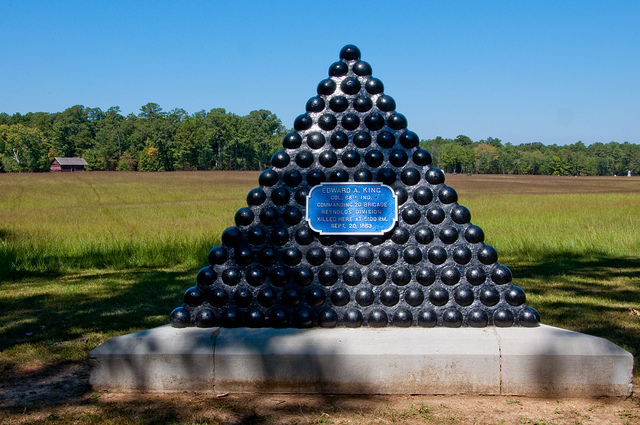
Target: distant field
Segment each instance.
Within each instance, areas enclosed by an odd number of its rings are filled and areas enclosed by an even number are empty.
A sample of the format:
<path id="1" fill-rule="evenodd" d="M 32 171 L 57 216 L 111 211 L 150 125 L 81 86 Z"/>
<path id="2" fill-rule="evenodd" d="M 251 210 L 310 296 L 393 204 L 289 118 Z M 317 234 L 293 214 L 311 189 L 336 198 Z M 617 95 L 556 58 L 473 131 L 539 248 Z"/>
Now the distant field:
<path id="1" fill-rule="evenodd" d="M 258 185 L 258 172 L 183 172 L 161 173 L 89 172 L 68 174 L 0 174 L 0 335 L 0 373 L 11 375 L 32 367 L 55 367 L 58 363 L 82 361 L 90 349 L 111 336 L 167 323 L 169 311 L 180 304 L 183 291 L 193 284 L 198 268 L 206 264 L 208 249 L 220 243 L 221 232 L 233 223 L 234 212 L 246 205 L 246 193 Z M 528 304 L 540 311 L 543 323 L 572 329 L 607 338 L 640 356 L 640 317 L 631 309 L 640 310 L 640 177 L 546 177 L 540 176 L 446 175 L 446 183 L 457 190 L 460 203 L 470 209 L 473 223 L 485 229 L 486 242 L 497 248 L 500 262 L 513 269 L 514 282 L 525 290 Z"/>

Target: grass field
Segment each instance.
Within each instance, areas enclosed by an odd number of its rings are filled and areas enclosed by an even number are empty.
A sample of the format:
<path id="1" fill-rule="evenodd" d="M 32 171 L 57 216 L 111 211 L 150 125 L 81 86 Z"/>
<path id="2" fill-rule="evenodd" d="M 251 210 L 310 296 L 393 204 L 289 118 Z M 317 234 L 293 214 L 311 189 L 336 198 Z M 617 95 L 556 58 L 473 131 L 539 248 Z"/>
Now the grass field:
<path id="1" fill-rule="evenodd" d="M 208 250 L 219 243 L 222 230 L 233 224 L 234 211 L 245 205 L 246 192 L 257 186 L 257 172 L 91 173 L 62 174 L 0 174 L 0 374 L 0 393 L 20 391 L 22 382 L 56 376 L 56 371 L 83 365 L 88 351 L 112 336 L 166 324 L 170 310 L 182 303 L 182 292 L 194 284 L 196 271 L 205 264 Z M 540 311 L 543 323 L 607 338 L 640 357 L 640 304 L 640 178 L 446 175 L 446 183 L 457 190 L 460 203 L 470 209 L 473 223 L 483 228 L 487 243 L 498 249 L 499 261 L 512 269 L 515 283 L 525 289 L 528 304 Z M 13 415 L 20 405 L 30 406 L 28 394 L 21 403 L 8 404 Z M 66 392 L 54 385 L 51 400 Z M 92 394 L 85 384 L 70 391 Z M 35 390 L 34 402 L 43 403 Z M 150 421 L 109 423 L 154 423 Z"/>

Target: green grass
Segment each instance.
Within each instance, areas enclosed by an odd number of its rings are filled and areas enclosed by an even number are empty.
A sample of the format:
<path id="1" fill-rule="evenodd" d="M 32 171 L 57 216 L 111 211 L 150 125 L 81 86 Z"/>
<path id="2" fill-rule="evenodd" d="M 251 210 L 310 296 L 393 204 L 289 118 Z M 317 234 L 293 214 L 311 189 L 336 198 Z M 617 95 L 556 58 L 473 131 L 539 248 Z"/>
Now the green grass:
<path id="1" fill-rule="evenodd" d="M 206 263 L 208 250 L 219 243 L 222 231 L 233 223 L 234 213 L 245 204 L 246 193 L 257 185 L 257 172 L 98 173 L 68 174 L 0 174 L 0 369 L 5 376 L 15 376 L 25 370 L 84 360 L 88 351 L 112 336 L 168 323 L 168 313 L 181 303 L 183 290 L 194 284 L 197 270 Z M 640 317 L 631 314 L 631 308 L 640 310 L 640 180 L 636 178 L 590 178 L 514 176 L 447 176 L 447 183 L 458 191 L 460 203 L 470 208 L 473 223 L 483 227 L 487 242 L 497 248 L 500 262 L 512 268 L 515 283 L 525 289 L 528 304 L 540 311 L 543 323 L 605 337 L 640 357 Z"/>

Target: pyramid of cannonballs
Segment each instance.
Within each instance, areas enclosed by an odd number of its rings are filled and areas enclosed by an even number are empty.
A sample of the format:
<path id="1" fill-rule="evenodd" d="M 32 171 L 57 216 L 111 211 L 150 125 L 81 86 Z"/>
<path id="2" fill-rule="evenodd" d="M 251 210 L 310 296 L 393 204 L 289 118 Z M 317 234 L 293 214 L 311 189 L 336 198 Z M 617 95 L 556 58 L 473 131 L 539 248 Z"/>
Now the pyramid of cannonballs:
<path id="1" fill-rule="evenodd" d="M 359 48 L 349 44 L 340 51 L 340 60 L 329 67 L 329 77 L 318 84 L 317 94 L 306 103 L 306 112 L 295 119 L 294 131 L 285 136 L 282 149 L 272 157 L 271 167 L 260 174 L 259 187 L 247 193 L 248 206 L 236 211 L 235 225 L 222 232 L 222 244 L 209 251 L 209 265 L 198 272 L 196 285 L 184 293 L 184 305 L 172 311 L 170 321 L 173 327 L 362 327 L 409 326 L 432 327 L 539 326 L 539 312 L 525 304 L 525 292 L 513 283 L 510 269 L 498 263 L 496 249 L 484 243 L 483 229 L 470 223 L 470 211 L 457 203 L 457 191 L 446 185 L 443 171 L 431 165 L 431 153 L 419 147 L 419 137 L 407 128 L 407 119 L 395 110 L 395 100 L 384 93 L 382 81 L 373 77 L 370 64 L 360 60 Z"/>

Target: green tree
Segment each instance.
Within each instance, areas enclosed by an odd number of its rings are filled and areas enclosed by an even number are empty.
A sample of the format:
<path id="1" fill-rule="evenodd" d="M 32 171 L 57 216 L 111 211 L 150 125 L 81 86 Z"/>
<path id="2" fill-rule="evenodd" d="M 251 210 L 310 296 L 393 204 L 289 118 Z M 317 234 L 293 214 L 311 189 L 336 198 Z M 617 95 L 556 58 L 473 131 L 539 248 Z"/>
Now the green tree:
<path id="1" fill-rule="evenodd" d="M 48 144 L 42 133 L 37 129 L 30 128 L 20 124 L 13 125 L 0 125 L 0 159 L 5 171 L 29 172 L 44 171 L 49 169 L 50 161 L 47 155 L 48 149 Z"/>

